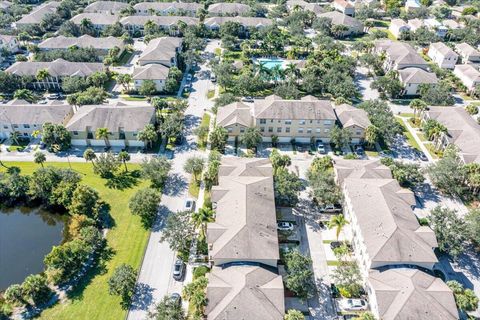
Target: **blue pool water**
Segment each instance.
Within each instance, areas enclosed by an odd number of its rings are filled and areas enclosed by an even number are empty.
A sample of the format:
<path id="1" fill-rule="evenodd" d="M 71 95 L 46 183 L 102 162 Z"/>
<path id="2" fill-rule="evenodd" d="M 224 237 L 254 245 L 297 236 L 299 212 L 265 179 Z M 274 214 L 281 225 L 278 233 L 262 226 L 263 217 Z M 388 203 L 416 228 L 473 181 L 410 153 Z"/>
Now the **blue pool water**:
<path id="1" fill-rule="evenodd" d="M 268 69 L 272 69 L 278 65 L 279 66 L 283 69 L 284 61 L 285 60 L 277 59 L 269 59 L 263 58 L 257 60 L 258 64 L 262 64 L 263 65 Z"/>

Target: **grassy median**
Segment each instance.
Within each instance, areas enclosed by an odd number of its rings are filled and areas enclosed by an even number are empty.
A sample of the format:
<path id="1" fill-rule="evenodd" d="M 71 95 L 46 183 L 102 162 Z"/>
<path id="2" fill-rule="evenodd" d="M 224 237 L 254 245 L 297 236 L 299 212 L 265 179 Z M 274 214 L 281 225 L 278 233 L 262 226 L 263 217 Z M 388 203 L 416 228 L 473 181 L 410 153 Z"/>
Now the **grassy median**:
<path id="1" fill-rule="evenodd" d="M 107 282 L 115 267 L 123 263 L 129 264 L 138 270 L 141 262 L 148 239 L 149 231 L 145 230 L 141 225 L 139 217 L 133 216 L 128 208 L 129 199 L 139 188 L 147 186 L 148 182 L 139 179 L 135 181 L 130 180 L 124 184 L 115 183 L 113 187 L 111 181 L 101 178 L 93 173 L 92 164 L 82 163 L 71 163 L 72 168 L 83 176 L 81 183 L 91 186 L 99 192 L 101 199 L 107 202 L 111 207 L 110 213 L 113 219 L 113 227 L 107 232 L 107 237 L 110 254 L 100 261 L 99 265 L 91 270 L 88 275 L 79 286 L 69 294 L 69 300 L 55 305 L 41 314 L 40 319 L 68 320 L 73 319 L 83 320 L 98 319 L 106 320 L 110 319 L 115 320 L 124 319 L 127 312 L 120 307 L 120 297 L 109 295 Z M 7 166 L 18 166 L 23 174 L 30 174 L 41 166 L 28 162 L 3 162 Z M 69 163 L 51 163 L 47 162 L 43 165 L 69 168 Z M 140 168 L 135 164 L 128 164 L 128 169 L 132 171 Z M 5 171 L 2 166 L 0 172 Z"/>

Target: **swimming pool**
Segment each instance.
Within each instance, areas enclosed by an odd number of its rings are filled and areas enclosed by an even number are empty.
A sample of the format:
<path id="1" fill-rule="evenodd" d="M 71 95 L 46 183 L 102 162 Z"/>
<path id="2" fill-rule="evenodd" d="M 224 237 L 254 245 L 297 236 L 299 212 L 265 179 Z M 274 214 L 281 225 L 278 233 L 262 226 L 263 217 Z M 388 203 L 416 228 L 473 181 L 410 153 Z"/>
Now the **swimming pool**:
<path id="1" fill-rule="evenodd" d="M 266 68 L 270 70 L 276 67 L 276 66 L 280 66 L 283 70 L 285 67 L 285 60 L 279 59 L 275 59 L 261 58 L 256 60 L 259 65 L 262 65 Z"/>

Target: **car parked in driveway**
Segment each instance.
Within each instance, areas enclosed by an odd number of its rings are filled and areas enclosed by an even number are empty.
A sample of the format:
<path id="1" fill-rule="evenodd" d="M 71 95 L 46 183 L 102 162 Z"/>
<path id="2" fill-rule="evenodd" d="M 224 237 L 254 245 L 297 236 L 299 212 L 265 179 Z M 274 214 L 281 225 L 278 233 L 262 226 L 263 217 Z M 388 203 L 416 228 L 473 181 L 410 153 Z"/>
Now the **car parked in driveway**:
<path id="1" fill-rule="evenodd" d="M 184 262 L 182 260 L 178 259 L 178 261 L 177 259 L 174 265 L 173 276 L 173 277 L 175 280 L 180 281 L 183 279 L 185 272 L 186 266 Z"/>
<path id="2" fill-rule="evenodd" d="M 291 231 L 295 228 L 294 227 L 293 223 L 289 222 L 278 222 L 277 225 L 277 229 L 281 231 Z"/>
<path id="3" fill-rule="evenodd" d="M 188 82 L 192 81 L 193 77 L 192 78 L 192 74 L 188 74 L 186 78 L 186 79 Z"/>
<path id="4" fill-rule="evenodd" d="M 343 310 L 352 311 L 358 311 L 367 310 L 368 308 L 368 304 L 366 300 L 362 299 L 343 299 L 339 301 L 339 305 Z"/>
<path id="5" fill-rule="evenodd" d="M 181 305 L 182 299 L 180 294 L 178 293 L 172 293 L 170 296 L 171 301 L 176 305 L 178 306 Z"/>
<path id="6" fill-rule="evenodd" d="M 342 206 L 339 204 L 328 204 L 321 206 L 319 210 L 322 213 L 341 213 L 342 211 Z"/>
<path id="7" fill-rule="evenodd" d="M 193 212 L 195 209 L 195 200 L 189 198 L 185 200 L 183 209 L 184 211 L 188 211 Z"/>
<path id="8" fill-rule="evenodd" d="M 249 96 L 245 96 L 247 97 L 244 97 L 240 100 L 243 102 L 253 103 L 254 101 L 253 97 Z"/>
<path id="9" fill-rule="evenodd" d="M 325 146 L 321 140 L 317 140 L 316 143 L 316 149 L 318 153 L 322 154 L 326 154 L 326 150 Z"/>
<path id="10" fill-rule="evenodd" d="M 364 148 L 360 145 L 356 145 L 354 149 L 354 151 L 356 155 L 361 156 L 365 155 L 365 153 Z"/>

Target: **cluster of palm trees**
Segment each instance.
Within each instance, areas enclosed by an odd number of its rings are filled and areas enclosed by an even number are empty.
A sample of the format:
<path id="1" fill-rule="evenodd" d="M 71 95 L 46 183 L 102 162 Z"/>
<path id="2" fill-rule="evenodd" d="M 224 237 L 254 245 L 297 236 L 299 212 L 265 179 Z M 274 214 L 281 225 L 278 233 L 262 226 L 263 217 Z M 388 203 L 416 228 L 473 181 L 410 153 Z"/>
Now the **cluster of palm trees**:
<path id="1" fill-rule="evenodd" d="M 279 81 L 279 80 L 283 81 L 287 80 L 290 81 L 294 81 L 296 84 L 301 77 L 300 71 L 294 63 L 288 63 L 284 68 L 279 64 L 274 65 L 272 68 L 267 68 L 267 62 L 259 61 L 258 65 L 257 70 L 258 75 L 263 79 L 267 81 L 274 81 L 276 85 Z"/>

